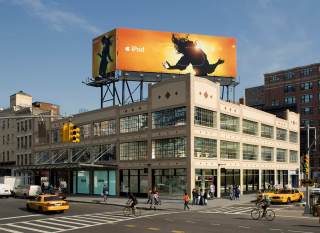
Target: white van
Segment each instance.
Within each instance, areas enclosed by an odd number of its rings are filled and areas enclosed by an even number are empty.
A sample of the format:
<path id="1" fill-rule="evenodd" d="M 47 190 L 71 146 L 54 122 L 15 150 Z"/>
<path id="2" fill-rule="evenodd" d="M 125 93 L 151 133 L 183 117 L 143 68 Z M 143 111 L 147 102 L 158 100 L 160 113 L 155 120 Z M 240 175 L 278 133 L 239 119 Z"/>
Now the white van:
<path id="1" fill-rule="evenodd" d="M 4 197 L 9 198 L 7 197 L 11 196 L 10 186 L 9 188 L 9 186 L 4 184 L 0 184 L 0 197 Z"/>
<path id="2" fill-rule="evenodd" d="M 23 197 L 25 198 L 34 197 L 42 193 L 41 186 L 37 185 L 19 185 L 15 187 L 14 187 L 12 195 L 14 196 L 12 197 Z"/>

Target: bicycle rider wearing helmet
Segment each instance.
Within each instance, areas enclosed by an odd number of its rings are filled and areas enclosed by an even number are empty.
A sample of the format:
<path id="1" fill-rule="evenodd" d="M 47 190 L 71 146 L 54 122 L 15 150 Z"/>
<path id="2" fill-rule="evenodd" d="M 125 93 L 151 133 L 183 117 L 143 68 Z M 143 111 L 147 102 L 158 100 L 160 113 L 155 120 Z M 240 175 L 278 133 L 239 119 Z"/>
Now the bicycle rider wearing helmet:
<path id="1" fill-rule="evenodd" d="M 129 193 L 129 195 L 128 204 L 129 204 L 131 209 L 134 210 L 136 205 L 138 204 L 137 199 L 132 193 Z"/>
<path id="2" fill-rule="evenodd" d="M 263 210 L 263 214 L 264 216 L 266 212 L 268 207 L 270 206 L 270 203 L 271 201 L 268 195 L 264 195 L 262 199 L 260 200 L 258 204 L 260 205 Z"/>

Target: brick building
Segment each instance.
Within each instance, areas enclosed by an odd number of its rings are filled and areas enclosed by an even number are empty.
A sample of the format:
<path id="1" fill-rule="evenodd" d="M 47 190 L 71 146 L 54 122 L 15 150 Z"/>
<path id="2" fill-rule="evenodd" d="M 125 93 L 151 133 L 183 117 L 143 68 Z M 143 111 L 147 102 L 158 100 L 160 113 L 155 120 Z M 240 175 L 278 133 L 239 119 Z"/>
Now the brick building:
<path id="1" fill-rule="evenodd" d="M 316 127 L 318 135 L 320 132 L 320 63 L 303 66 L 264 74 L 264 86 L 250 88 L 246 89 L 245 95 L 247 106 L 257 107 L 254 103 L 259 102 L 260 104 L 258 108 L 282 117 L 286 109 L 300 113 L 301 119 L 300 118 L 301 127 L 306 127 L 308 124 L 312 127 Z M 319 154 L 320 144 L 318 139 L 317 144 L 312 150 L 311 153 L 310 165 L 313 177 L 320 177 L 320 152 Z M 306 130 L 302 129 L 301 132 L 301 152 L 302 154 L 306 152 Z M 315 131 L 313 128 L 310 132 L 310 144 L 314 139 Z M 264 95 L 253 95 L 250 93 L 258 93 L 262 91 Z M 263 87 L 263 91 L 260 89 Z"/>

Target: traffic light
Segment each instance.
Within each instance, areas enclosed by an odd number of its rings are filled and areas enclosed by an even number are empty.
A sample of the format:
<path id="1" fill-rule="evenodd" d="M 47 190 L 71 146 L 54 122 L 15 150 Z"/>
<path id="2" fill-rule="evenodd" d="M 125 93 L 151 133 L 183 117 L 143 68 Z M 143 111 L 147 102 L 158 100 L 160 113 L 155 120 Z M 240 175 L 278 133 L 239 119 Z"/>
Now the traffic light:
<path id="1" fill-rule="evenodd" d="M 69 127 L 68 123 L 64 123 L 62 128 L 60 132 L 61 140 L 62 143 L 69 142 Z"/>
<path id="2" fill-rule="evenodd" d="M 306 177 L 308 177 L 309 171 L 309 157 L 308 155 L 304 155 L 303 160 L 303 172 L 305 173 Z"/>
<path id="3" fill-rule="evenodd" d="M 79 143 L 80 141 L 80 128 L 79 128 L 75 125 L 74 125 L 71 123 L 69 123 L 69 140 L 67 141 L 74 143 Z"/>

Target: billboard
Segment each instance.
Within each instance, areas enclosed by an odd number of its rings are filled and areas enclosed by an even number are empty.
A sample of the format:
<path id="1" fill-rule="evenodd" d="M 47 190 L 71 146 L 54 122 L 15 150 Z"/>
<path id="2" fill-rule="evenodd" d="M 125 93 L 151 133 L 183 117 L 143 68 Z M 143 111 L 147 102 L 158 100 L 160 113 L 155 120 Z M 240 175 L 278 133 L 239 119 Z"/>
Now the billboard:
<path id="1" fill-rule="evenodd" d="M 236 77 L 236 41 L 234 38 L 220 37 L 205 35 L 178 33 L 119 28 L 98 37 L 93 40 L 93 78 L 109 76 L 107 74 L 116 70 L 142 72 L 182 74 L 191 73 L 198 76 L 209 76 Z"/>

